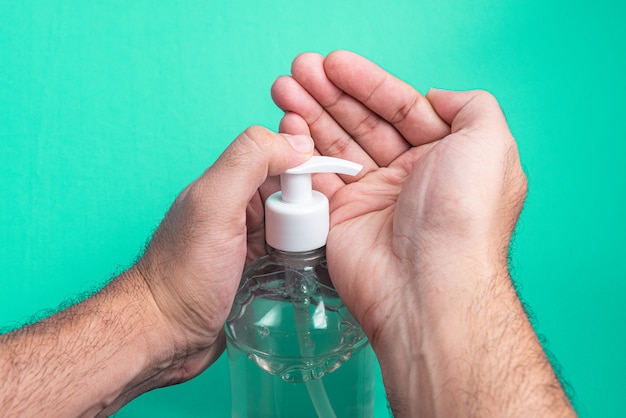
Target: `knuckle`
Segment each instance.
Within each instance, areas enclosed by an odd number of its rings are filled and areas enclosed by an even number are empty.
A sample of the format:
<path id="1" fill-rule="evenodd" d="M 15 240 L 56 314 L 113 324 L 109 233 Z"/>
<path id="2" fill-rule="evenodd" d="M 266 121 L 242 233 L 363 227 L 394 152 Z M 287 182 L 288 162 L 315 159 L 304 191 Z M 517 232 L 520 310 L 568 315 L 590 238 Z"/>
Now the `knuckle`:
<path id="1" fill-rule="evenodd" d="M 241 140 L 242 146 L 250 148 L 250 150 L 262 150 L 271 147 L 274 141 L 274 139 L 269 130 L 261 126 L 257 125 L 249 126 L 241 135 Z"/>
<path id="2" fill-rule="evenodd" d="M 359 138 L 363 137 L 373 132 L 378 127 L 380 123 L 380 119 L 374 113 L 369 113 L 366 117 L 359 121 L 352 131 L 354 137 Z"/>
<path id="3" fill-rule="evenodd" d="M 338 137 L 333 140 L 329 141 L 325 154 L 332 156 L 336 156 L 339 157 L 343 156 L 349 146 L 352 142 L 352 137 L 342 135 Z"/>
<path id="4" fill-rule="evenodd" d="M 477 90 L 473 93 L 475 93 L 475 99 L 479 101 L 486 106 L 498 108 L 500 108 L 500 105 L 496 97 L 490 92 L 486 90 Z"/>
<path id="5" fill-rule="evenodd" d="M 427 100 L 422 96 L 416 92 L 411 99 L 403 104 L 392 116 L 389 121 L 390 123 L 394 124 L 399 124 L 406 120 L 410 116 L 411 112 L 417 109 L 423 103 L 422 99 Z"/>
<path id="6" fill-rule="evenodd" d="M 260 153 L 267 153 L 273 144 L 274 138 L 269 130 L 257 125 L 246 128 L 224 152 L 218 159 L 217 164 L 223 166 L 232 168 L 245 167 L 250 161 L 255 159 L 254 156 Z"/>
<path id="7" fill-rule="evenodd" d="M 206 195 L 201 187 L 191 187 L 186 194 L 183 200 L 187 203 L 187 208 L 195 208 L 199 205 L 206 199 Z"/>

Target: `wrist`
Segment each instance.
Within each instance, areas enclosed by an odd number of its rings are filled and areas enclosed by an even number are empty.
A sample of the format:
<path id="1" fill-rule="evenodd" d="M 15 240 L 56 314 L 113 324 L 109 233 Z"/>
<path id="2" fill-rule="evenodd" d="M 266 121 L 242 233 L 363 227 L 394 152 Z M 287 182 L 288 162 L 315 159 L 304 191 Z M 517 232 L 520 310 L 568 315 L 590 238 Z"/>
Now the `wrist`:
<path id="1" fill-rule="evenodd" d="M 146 379 L 151 381 L 149 389 L 179 383 L 185 379 L 180 376 L 180 372 L 187 357 L 194 354 L 194 349 L 190 347 L 188 340 L 184 334 L 177 328 L 163 312 L 153 293 L 139 268 L 133 266 L 108 285 L 104 291 L 111 292 L 117 300 L 118 305 L 124 309 L 124 316 L 135 317 L 136 321 L 129 333 L 132 333 L 137 353 L 142 359 L 144 366 L 138 379 Z"/>
<path id="2" fill-rule="evenodd" d="M 87 311 L 100 310 L 105 330 L 109 321 L 114 321 L 118 324 L 115 332 L 108 336 L 116 347 L 105 360 L 110 363 L 102 366 L 116 374 L 115 380 L 117 385 L 110 385 L 111 380 L 108 375 L 102 388 L 110 392 L 103 394 L 107 406 L 105 410 L 107 414 L 117 411 L 120 407 L 141 394 L 154 388 L 168 385 L 168 372 L 176 363 L 174 342 L 146 285 L 138 271 L 133 267 L 116 278 L 101 291 L 85 302 Z"/>
<path id="3" fill-rule="evenodd" d="M 528 415 L 544 416 L 548 408 L 555 407 L 566 416 L 571 413 L 571 408 L 546 357 L 513 287 L 507 269 L 499 262 L 478 262 L 474 259 L 444 257 L 447 263 L 433 263 L 414 272 L 414 288 L 420 288 L 414 299 L 403 306 L 398 303 L 398 314 L 373 342 L 395 416 L 524 416 Z M 534 393 L 540 393 L 530 405 L 528 399 Z"/>
<path id="4" fill-rule="evenodd" d="M 153 311 L 150 300 L 140 282 L 131 270 L 120 276 L 95 295 L 48 318 L 3 336 L 0 348 L 0 370 L 3 376 L 4 389 L 8 390 L 9 405 L 0 400 L 4 416 L 39 416 L 44 409 L 49 416 L 99 416 L 111 414 L 133 398 L 148 390 L 163 385 L 173 364 L 165 333 Z"/>
<path id="5" fill-rule="evenodd" d="M 509 292 L 516 297 L 510 278 L 506 250 L 483 248 L 478 244 L 457 246 L 450 244 L 444 250 L 436 252 L 433 248 L 421 254 L 412 265 L 411 273 L 418 283 L 418 302 L 420 307 L 428 317 L 437 314 L 433 319 L 444 314 L 457 315 L 462 311 L 491 299 L 502 292 Z"/>
<path id="6" fill-rule="evenodd" d="M 379 361 L 390 404 L 396 417 L 429 416 L 444 416 L 441 403 L 455 402 L 444 394 L 454 391 L 449 382 L 459 382 L 458 367 L 469 363 L 469 340 L 475 327 L 481 328 L 486 322 L 475 309 L 476 303 L 491 300 L 490 292 L 510 292 L 514 299 L 516 294 L 509 281 L 507 269 L 499 263 L 479 262 L 477 258 L 446 255 L 431 258 L 432 263 L 408 270 L 410 286 L 403 290 L 401 299 L 394 302 L 393 313 L 382 329 L 370 339 Z"/>
<path id="7" fill-rule="evenodd" d="M 126 272 L 123 280 L 132 283 L 138 283 L 136 287 L 141 289 L 146 328 L 144 336 L 146 346 L 150 352 L 150 361 L 154 371 L 158 371 L 159 386 L 165 386 L 184 382 L 197 375 L 204 370 L 218 358 L 224 349 L 225 343 L 223 332 L 213 332 L 200 319 L 206 319 L 202 311 L 193 308 L 195 302 L 190 298 L 182 298 L 180 292 L 174 287 L 168 287 L 168 282 L 173 283 L 175 279 L 162 276 L 161 271 L 142 260 Z"/>
<path id="8" fill-rule="evenodd" d="M 219 341 L 206 348 L 191 348 L 182 333 L 178 333 L 161 310 L 139 269 L 134 266 L 114 280 L 93 298 L 104 300 L 109 310 L 123 325 L 118 333 L 120 348 L 107 360 L 111 363 L 107 367 L 117 373 L 116 379 L 117 387 L 108 386 L 109 392 L 102 399 L 107 399 L 105 413 L 109 414 L 116 411 L 129 401 L 150 390 L 183 382 L 196 375 L 207 367 L 221 352 Z M 95 300 L 96 306 L 102 302 Z"/>

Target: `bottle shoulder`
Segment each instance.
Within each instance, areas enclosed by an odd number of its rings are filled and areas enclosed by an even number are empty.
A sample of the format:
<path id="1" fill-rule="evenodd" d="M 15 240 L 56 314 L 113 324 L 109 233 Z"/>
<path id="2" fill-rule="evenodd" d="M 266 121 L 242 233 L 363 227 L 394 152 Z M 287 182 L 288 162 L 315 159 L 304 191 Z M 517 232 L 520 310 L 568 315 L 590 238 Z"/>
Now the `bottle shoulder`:
<path id="1" fill-rule="evenodd" d="M 256 260 L 249 264 L 246 270 L 268 267 L 269 266 L 281 266 L 297 270 L 309 267 L 326 266 L 326 256 L 325 247 L 310 251 L 302 252 L 290 252 L 277 250 L 270 247 L 268 247 L 266 255 Z"/>
<path id="2" fill-rule="evenodd" d="M 324 291 L 325 294 L 333 293 L 336 295 L 329 272 L 326 260 L 325 253 L 312 257 L 306 255 L 309 253 L 281 253 L 278 255 L 271 253 L 270 254 L 260 258 L 248 265 L 243 272 L 239 289 L 240 292 L 246 287 L 255 286 L 272 282 L 286 282 L 287 285 L 297 282 L 302 284 L 302 282 L 309 283 L 309 288 L 312 286 Z"/>

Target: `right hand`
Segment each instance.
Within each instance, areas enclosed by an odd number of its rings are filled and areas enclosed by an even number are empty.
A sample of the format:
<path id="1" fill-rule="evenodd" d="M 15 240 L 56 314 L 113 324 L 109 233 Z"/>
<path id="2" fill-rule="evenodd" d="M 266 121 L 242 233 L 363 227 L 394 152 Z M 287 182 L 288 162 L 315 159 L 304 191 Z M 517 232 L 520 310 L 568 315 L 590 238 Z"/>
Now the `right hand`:
<path id="1" fill-rule="evenodd" d="M 507 258 L 509 242 L 525 198 L 527 183 L 520 164 L 517 147 L 498 104 L 492 96 L 482 91 L 458 92 L 432 90 L 425 96 L 363 58 L 341 50 L 325 58 L 309 53 L 294 60 L 291 77 L 277 79 L 272 92 L 277 105 L 287 111 L 280 128 L 289 133 L 311 133 L 320 153 L 360 162 L 366 169 L 357 179 L 320 176 L 315 187 L 331 196 L 331 229 L 327 245 L 328 263 L 335 288 L 366 333 L 378 357 L 390 405 L 396 417 L 473 416 L 492 417 L 575 416 L 510 281 Z"/>
<path id="2" fill-rule="evenodd" d="M 520 164 L 517 147 L 496 100 L 488 93 L 479 91 L 459 92 L 431 90 L 425 98 L 411 87 L 363 58 L 345 51 L 338 51 L 324 58 L 315 54 L 303 54 L 293 62 L 292 77 L 279 78 L 273 87 L 274 101 L 287 112 L 280 129 L 293 134 L 312 134 L 320 153 L 356 161 L 366 166 L 364 172 L 356 179 L 324 178 L 325 192 L 331 195 L 331 230 L 328 241 L 328 260 L 335 287 L 370 339 L 375 349 L 395 340 L 389 335 L 390 323 L 401 323 L 421 311 L 420 307 L 436 304 L 438 310 L 446 307 L 448 298 L 461 301 L 491 286 L 497 272 L 507 272 L 508 244 L 525 198 L 526 180 Z M 481 272 L 479 282 L 470 282 L 472 275 L 463 274 L 469 269 Z M 455 268 L 459 274 L 449 274 Z"/>

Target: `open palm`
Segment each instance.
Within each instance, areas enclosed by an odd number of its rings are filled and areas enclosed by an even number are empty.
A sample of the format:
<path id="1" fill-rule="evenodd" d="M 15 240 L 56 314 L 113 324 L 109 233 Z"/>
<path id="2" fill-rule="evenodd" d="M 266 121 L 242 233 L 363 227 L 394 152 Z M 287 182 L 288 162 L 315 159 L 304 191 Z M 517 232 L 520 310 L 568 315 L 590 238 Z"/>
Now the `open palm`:
<path id="1" fill-rule="evenodd" d="M 499 107 L 493 98 L 484 92 L 436 92 L 427 99 L 410 86 L 358 55 L 345 51 L 337 51 L 324 58 L 316 54 L 303 54 L 294 60 L 291 77 L 282 77 L 275 82 L 272 92 L 275 101 L 286 113 L 281 123 L 281 130 L 290 133 L 311 133 L 319 153 L 348 159 L 363 164 L 365 168 L 359 177 L 319 176 L 315 186 L 331 197 L 331 230 L 328 242 L 328 259 L 335 287 L 371 339 L 375 339 L 387 320 L 410 310 L 421 292 L 428 291 L 428 284 L 417 285 L 416 277 L 422 269 L 441 263 L 449 256 L 461 256 L 478 263 L 493 257 L 501 257 L 506 266 L 506 247 L 521 205 L 520 199 L 509 199 L 511 208 L 501 208 L 504 194 L 519 195 L 526 182 L 517 180 L 516 187 L 510 188 L 511 178 L 524 178 L 520 166 L 507 171 L 502 161 L 503 155 L 517 156 L 517 151 Z M 504 248 L 485 248 L 482 242 L 504 242 Z M 489 129 L 482 125 L 483 120 L 491 121 Z M 464 254 L 455 253 L 455 247 L 463 248 Z"/>
<path id="2" fill-rule="evenodd" d="M 423 158 L 435 141 L 449 134 L 449 126 L 439 118 L 422 95 L 408 85 L 394 78 L 370 62 L 354 54 L 340 50 L 325 59 L 317 54 L 303 54 L 294 60 L 291 77 L 282 77 L 275 82 L 272 92 L 275 103 L 286 112 L 281 124 L 281 131 L 292 133 L 311 133 L 320 153 L 363 163 L 364 169 L 359 176 L 352 178 L 326 175 L 317 177 L 315 186 L 331 198 L 331 230 L 328 243 L 328 261 L 336 288 L 352 312 L 371 336 L 393 307 L 396 293 L 402 291 L 402 278 L 408 277 L 406 272 L 398 271 L 403 264 L 396 261 L 403 256 L 397 236 L 399 223 L 395 219 L 399 196 L 416 163 Z M 381 284 L 380 277 L 390 277 Z"/>

